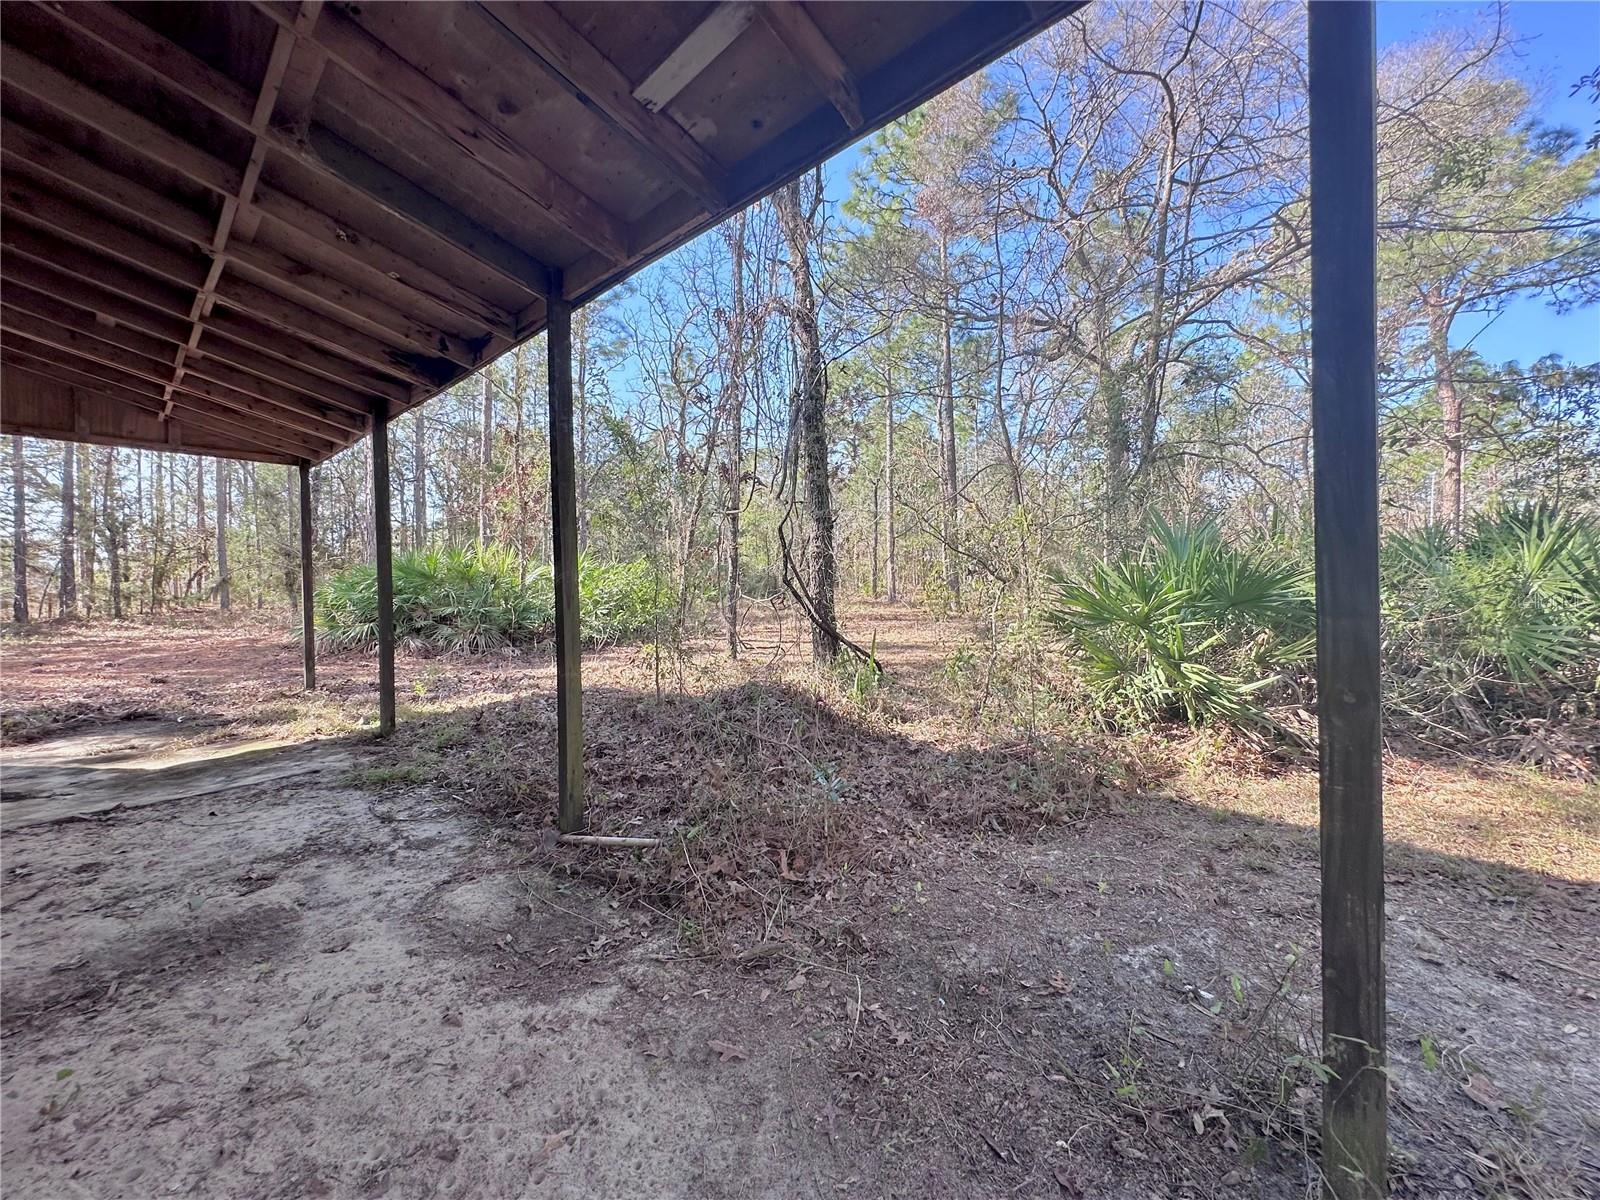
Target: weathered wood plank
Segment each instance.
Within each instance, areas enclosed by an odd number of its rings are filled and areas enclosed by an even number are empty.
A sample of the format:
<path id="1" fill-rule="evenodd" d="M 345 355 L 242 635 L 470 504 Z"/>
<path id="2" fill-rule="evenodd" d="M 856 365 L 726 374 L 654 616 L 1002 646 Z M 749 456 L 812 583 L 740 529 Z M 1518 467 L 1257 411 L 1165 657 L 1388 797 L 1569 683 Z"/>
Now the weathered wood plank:
<path id="1" fill-rule="evenodd" d="M 574 96 L 638 146 L 711 211 L 720 211 L 726 205 L 724 172 L 718 163 L 675 121 L 637 100 L 624 74 L 548 3 L 526 4 L 492 0 L 484 6 L 497 24 L 515 41 L 519 50 L 531 51 L 548 73 Z"/>
<path id="2" fill-rule="evenodd" d="M 270 248 L 235 239 L 226 250 L 230 267 L 247 279 L 306 307 L 307 319 L 315 325 L 318 317 L 330 317 L 397 347 L 444 358 L 460 366 L 476 366 L 482 356 L 470 341 L 412 316 L 351 284 Z M 145 221 L 196 246 L 210 246 L 214 223 L 204 215 L 81 156 L 22 125 L 4 119 L 0 124 L 0 160 L 8 171 L 19 171 L 55 184 L 66 184 L 73 193 Z M 226 297 L 229 280 L 223 278 L 218 293 Z M 381 282 L 393 282 L 385 274 Z"/>
<path id="3" fill-rule="evenodd" d="M 312 39 L 339 66 L 397 109 L 446 137 L 476 163 L 507 181 L 577 239 L 620 262 L 627 258 L 627 230 L 619 220 L 548 165 L 525 150 L 470 107 L 342 14 L 330 12 L 313 32 Z M 279 22 L 284 15 L 272 5 L 257 6 Z"/>
<path id="4" fill-rule="evenodd" d="M 669 104 L 746 30 L 754 19 L 757 5 L 739 0 L 724 0 L 631 92 L 634 98 L 651 111 L 660 111 Z"/>
<path id="5" fill-rule="evenodd" d="M 378 648 L 379 736 L 393 734 L 396 724 L 396 699 L 395 688 L 391 504 L 388 430 L 389 406 L 381 400 L 374 405 L 371 440 L 377 598 Z"/>
<path id="6" fill-rule="evenodd" d="M 301 605 L 304 688 L 308 691 L 316 690 L 316 641 L 314 607 L 314 559 L 313 550 L 314 536 L 310 468 L 306 461 L 298 464 L 299 502 L 299 539 L 301 578 Z"/>
<path id="7" fill-rule="evenodd" d="M 1317 681 L 1320 765 L 1323 1057 L 1331 1076 L 1324 1088 L 1322 1147 L 1324 1194 L 1332 1200 L 1375 1200 L 1387 1194 L 1387 1103 L 1380 651 L 1376 308 L 1376 84 L 1374 4 L 1312 0 L 1308 24 L 1311 208 L 1313 478 L 1317 601 Z"/>
<path id="8" fill-rule="evenodd" d="M 118 330 L 76 317 L 61 318 L 54 309 L 46 316 L 30 310 L 46 308 L 37 295 L 30 295 L 22 287 L 8 287 L 4 304 L 0 309 L 0 327 L 9 333 L 51 347 L 70 356 L 88 360 L 164 387 L 170 380 L 170 361 L 164 341 L 145 337 L 132 330 Z M 347 443 L 358 431 L 328 421 L 285 400 L 269 401 L 232 386 L 237 378 L 203 359 L 205 376 L 199 370 L 180 384 L 180 389 L 212 404 L 340 444 Z M 222 383 L 208 377 L 216 373 L 234 382 Z M 115 338 L 102 336 L 102 332 L 118 334 Z"/>
<path id="9" fill-rule="evenodd" d="M 818 27 L 799 0 L 771 0 L 758 6 L 758 14 L 770 30 L 796 58 L 838 111 L 852 130 L 861 128 L 863 121 L 860 97 L 854 76 L 837 51 Z"/>
<path id="10" fill-rule="evenodd" d="M 584 824 L 584 778 L 582 722 L 581 629 L 577 565 L 579 550 L 577 528 L 572 379 L 571 305 L 558 296 L 550 297 L 547 311 L 548 397 L 555 598 L 555 643 L 557 684 L 559 829 L 566 834 L 580 831 Z"/>
<path id="11" fill-rule="evenodd" d="M 159 385 L 148 384 L 152 392 L 134 392 L 89 373 L 64 367 L 8 343 L 0 353 L 0 363 L 4 363 L 8 382 L 16 372 L 72 389 L 74 394 L 95 396 L 110 403 L 131 407 L 159 420 L 163 409 Z M 339 447 L 325 443 L 304 442 L 244 421 L 226 419 L 223 415 L 180 403 L 175 418 L 185 427 L 203 431 L 230 442 L 242 453 L 294 458 L 321 457 L 333 452 Z M 102 436 L 111 437 L 118 431 L 110 428 L 98 431 Z M 84 431 L 80 425 L 69 425 L 75 431 Z M 30 349 L 46 349 L 30 344 Z"/>

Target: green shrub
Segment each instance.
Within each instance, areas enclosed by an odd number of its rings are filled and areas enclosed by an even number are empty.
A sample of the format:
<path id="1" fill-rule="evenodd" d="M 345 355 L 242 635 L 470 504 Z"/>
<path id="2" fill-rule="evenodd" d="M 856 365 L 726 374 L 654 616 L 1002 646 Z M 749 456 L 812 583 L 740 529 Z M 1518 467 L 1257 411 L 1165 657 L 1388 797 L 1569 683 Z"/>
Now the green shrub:
<path id="1" fill-rule="evenodd" d="M 1434 729 L 1472 737 L 1494 728 L 1492 718 L 1548 708 L 1550 700 L 1575 697 L 1592 706 L 1600 685 L 1600 528 L 1594 520 L 1539 505 L 1495 510 L 1476 517 L 1460 538 L 1437 526 L 1387 536 L 1382 552 L 1384 698 L 1390 711 Z M 1243 549 L 1228 546 L 1211 524 L 1191 530 L 1159 522 L 1141 550 L 1074 576 L 1051 574 L 1043 622 L 1082 667 L 1089 687 L 1114 719 L 1127 724 L 1174 717 L 1276 728 L 1259 703 L 1261 693 L 1313 661 L 1315 614 L 1311 571 L 1275 548 Z"/>
<path id="2" fill-rule="evenodd" d="M 554 599 L 552 575 L 548 566 L 523 571 L 513 550 L 493 545 L 407 551 L 396 555 L 393 564 L 395 637 L 409 649 L 477 653 L 531 643 L 554 634 Z M 672 607 L 671 589 L 657 587 L 652 568 L 645 562 L 599 563 L 585 555 L 579 562 L 580 609 L 585 641 L 595 644 L 626 640 L 650 629 Z M 372 564 L 358 564 L 331 576 L 316 592 L 316 617 L 319 641 L 329 649 L 367 648 L 377 643 L 377 578 Z"/>
<path id="3" fill-rule="evenodd" d="M 1505 696 L 1525 696 L 1573 686 L 1593 688 L 1600 651 L 1600 529 L 1593 520 L 1541 505 L 1504 508 L 1477 516 L 1459 539 L 1440 526 L 1387 537 L 1383 552 L 1386 653 L 1391 699 L 1412 712 L 1443 713 L 1452 720 L 1467 718 L 1457 701 L 1470 695 L 1492 703 Z"/>
<path id="4" fill-rule="evenodd" d="M 1190 528 L 1170 526 L 1158 519 L 1147 543 L 1136 553 L 1094 566 L 1077 578 L 1052 571 L 1043 621 L 1084 669 L 1090 687 L 1118 720 L 1146 722 L 1179 715 L 1193 724 L 1214 720 L 1276 728 L 1256 697 L 1282 679 L 1284 669 L 1306 661 L 1313 649 L 1314 613 L 1310 571 L 1274 548 L 1240 549 L 1226 544 L 1214 524 Z"/>

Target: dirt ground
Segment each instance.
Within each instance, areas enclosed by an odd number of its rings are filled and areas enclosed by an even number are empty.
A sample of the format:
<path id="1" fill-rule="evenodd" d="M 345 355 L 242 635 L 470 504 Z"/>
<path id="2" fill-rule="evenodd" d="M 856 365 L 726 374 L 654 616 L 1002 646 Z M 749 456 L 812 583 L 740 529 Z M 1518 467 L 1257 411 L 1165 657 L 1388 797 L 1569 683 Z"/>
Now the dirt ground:
<path id="1" fill-rule="evenodd" d="M 595 828 L 672 835 L 655 857 L 552 846 L 553 671 L 541 654 L 462 661 L 401 657 L 401 734 L 373 744 L 372 661 L 359 655 L 323 662 L 318 695 L 299 692 L 299 649 L 271 627 L 202 622 L 57 630 L 4 644 L 1 1120 L 8 1197 L 1105 1197 L 1314 1196 L 1317 897 L 1314 773 L 1209 744 L 1164 758 L 1147 747 L 1019 736 L 947 696 L 947 666 L 969 632 L 900 607 L 862 606 L 847 616 L 889 670 L 880 688 L 816 680 L 793 663 L 794 626 L 761 613 L 741 663 L 729 666 L 709 643 L 680 663 L 624 647 L 586 653 L 588 759 Z M 1600 799 L 1593 786 L 1462 764 L 1390 760 L 1389 985 L 1395 1192 L 1406 1197 L 1600 1197 Z M 20 828 L 13 812 L 123 790 L 159 800 Z M 203 754 L 246 754 L 235 788 L 197 787 L 187 765 Z"/>

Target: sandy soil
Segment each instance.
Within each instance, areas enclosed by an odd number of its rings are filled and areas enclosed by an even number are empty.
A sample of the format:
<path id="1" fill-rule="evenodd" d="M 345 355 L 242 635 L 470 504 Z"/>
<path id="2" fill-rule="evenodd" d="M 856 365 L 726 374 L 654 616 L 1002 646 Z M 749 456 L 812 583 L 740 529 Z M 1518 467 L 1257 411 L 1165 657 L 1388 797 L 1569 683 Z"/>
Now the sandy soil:
<path id="1" fill-rule="evenodd" d="M 1068 818 L 1028 827 L 955 786 L 930 789 L 938 803 L 987 814 L 964 827 L 944 809 L 903 804 L 920 778 L 1018 777 L 1020 758 L 938 704 L 934 675 L 961 634 L 905 610 L 873 610 L 880 652 L 901 681 L 859 720 L 822 693 L 797 699 L 776 628 L 735 673 L 705 658 L 667 675 L 665 701 L 653 700 L 656 664 L 623 647 L 587 657 L 598 816 L 610 820 L 660 775 L 731 770 L 723 746 L 686 734 L 754 694 L 853 790 L 861 830 L 890 850 L 834 873 L 784 860 L 780 923 L 708 949 L 687 918 L 629 887 L 625 859 L 552 850 L 534 820 L 515 828 L 482 816 L 452 767 L 510 728 L 535 813 L 548 810 L 550 665 L 538 656 L 460 664 L 404 658 L 399 673 L 412 733 L 381 752 L 358 732 L 372 705 L 363 658 L 324 664 L 329 693 L 308 705 L 296 696 L 298 649 L 265 629 L 73 632 L 6 648 L 8 725 L 45 748 L 66 734 L 115 737 L 126 713 L 190 722 L 198 741 L 298 733 L 374 767 L 274 776 L 258 757 L 243 788 L 6 833 L 3 846 L 3 1166 L 8 1197 L 586 1196 L 1288 1197 L 1314 1194 L 1314 1088 L 1295 1052 L 1314 1054 L 1317 935 L 1313 778 L 1214 767 L 1197 778 L 1113 785 L 1104 775 Z M 1599 901 L 1593 792 L 1396 763 L 1389 950 L 1396 1192 L 1429 1197 L 1600 1195 Z"/>

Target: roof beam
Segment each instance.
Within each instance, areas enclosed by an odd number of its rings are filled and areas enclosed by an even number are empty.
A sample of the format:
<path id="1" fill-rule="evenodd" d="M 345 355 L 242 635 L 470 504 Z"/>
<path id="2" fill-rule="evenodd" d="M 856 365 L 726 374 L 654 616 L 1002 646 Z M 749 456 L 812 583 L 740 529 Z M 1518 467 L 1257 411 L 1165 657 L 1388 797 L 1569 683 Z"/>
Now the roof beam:
<path id="1" fill-rule="evenodd" d="M 632 91 L 632 96 L 649 110 L 659 112 L 669 104 L 749 27 L 755 15 L 756 5 L 742 0 L 724 0 Z"/>
<path id="2" fill-rule="evenodd" d="M 252 207 L 279 220 L 293 241 L 304 231 L 315 241 L 359 261 L 393 281 L 400 282 L 447 309 L 465 316 L 475 325 L 509 337 L 514 326 L 512 316 L 429 269 L 364 238 L 357 237 L 305 203 L 263 184 L 257 188 Z M 139 152 L 150 154 L 152 145 L 162 150 L 159 160 L 222 197 L 236 195 L 239 173 L 79 84 L 79 90 L 54 100 L 47 94 L 35 97 Z M 211 111 L 249 131 L 254 99 L 237 83 L 168 43 L 159 78 L 195 99 Z M 137 19 L 111 5 L 77 3 L 46 10 L 84 32 L 143 71 L 153 69 L 137 52 L 155 35 Z M 364 202 L 388 208 L 382 199 L 365 194 L 356 182 L 342 178 L 289 134 L 271 127 L 263 133 L 273 153 L 283 155 L 350 192 Z M 470 250 L 457 246 L 447 233 L 420 222 L 417 216 L 403 212 L 395 214 L 455 251 L 474 258 Z M 490 262 L 513 285 L 533 290 L 529 284 Z M 8 68 L 15 53 L 8 45 L 4 63 Z M 290 21 L 281 13 L 272 11 L 275 21 Z"/>
<path id="3" fill-rule="evenodd" d="M 9 368 L 140 409 L 154 416 L 160 416 L 164 407 L 159 388 L 153 386 L 153 393 L 142 392 L 87 373 L 60 366 L 9 347 L 0 354 L 0 360 Z M 315 458 L 334 452 L 338 444 L 301 440 L 262 430 L 260 425 L 200 409 L 191 405 L 183 394 L 179 393 L 175 416 L 181 423 L 211 430 L 250 446 L 274 453 Z"/>
<path id="4" fill-rule="evenodd" d="M 83 369 L 86 365 L 99 370 L 109 369 L 155 387 L 159 404 L 159 391 L 166 385 L 166 361 L 119 354 L 115 346 L 69 330 L 62 330 L 8 306 L 0 306 L 0 330 L 8 335 L 5 344 L 8 348 L 25 349 L 38 357 L 69 369 Z M 215 406 L 247 413 L 251 410 L 246 404 L 217 398 L 202 391 L 187 380 L 180 390 L 217 402 Z M 283 427 L 274 417 L 269 416 L 262 423 L 272 430 Z"/>
<path id="5" fill-rule="evenodd" d="M 551 285 L 550 269 L 521 249 L 467 218 L 458 210 L 323 127 L 311 127 L 303 144 L 296 143 L 295 160 L 315 164 L 317 168 L 383 206 L 386 210 L 446 241 L 454 252 L 466 256 L 535 295 L 547 295 Z"/>
<path id="6" fill-rule="evenodd" d="M 162 416 L 170 414 L 172 390 L 183 378 L 186 359 L 198 346 L 215 299 L 214 290 L 226 267 L 225 253 L 235 220 L 241 209 L 249 206 L 264 165 L 267 147 L 263 134 L 271 119 L 294 46 L 296 33 L 313 27 L 320 13 L 322 0 L 304 0 L 291 28 L 278 30 L 250 117 L 249 128 L 254 134 L 249 155 L 237 189 L 224 198 L 209 249 L 212 257 L 204 280 L 196 290 L 189 312 L 190 332 L 186 342 L 179 345 L 174 356 L 172 381 L 163 392 L 168 405 Z"/>
<path id="7" fill-rule="evenodd" d="M 157 336 L 111 322 L 79 317 L 73 310 L 25 288 L 8 288 L 0 324 L 7 332 L 52 346 L 58 350 L 120 369 L 165 388 L 168 381 L 166 343 Z M 211 371 L 210 364 L 185 377 L 178 388 L 225 406 L 341 444 L 360 432 L 303 410 L 290 392 L 266 399 L 239 387 L 231 373 Z M 222 374 L 222 380 L 209 380 L 211 374 Z"/>
<path id="8" fill-rule="evenodd" d="M 60 263 L 39 264 L 19 257 L 9 249 L 0 258 L 8 283 L 22 285 L 20 290 L 6 297 L 22 308 L 48 318 L 58 312 L 56 305 L 42 308 L 37 299 L 30 299 L 30 292 L 84 310 L 95 316 L 174 344 L 186 336 L 181 311 L 176 311 L 171 297 L 166 297 L 161 308 L 148 308 L 74 276 Z M 218 354 L 208 345 L 196 362 L 195 373 L 284 411 L 285 419 L 298 420 L 303 428 L 336 439 L 347 439 L 364 431 L 364 417 L 296 395 L 295 391 L 227 369 L 226 350 Z M 159 293 L 159 285 L 150 284 L 149 289 Z M 9 238 L 13 231 L 9 228 L 3 232 Z"/>
<path id="9" fill-rule="evenodd" d="M 835 107 L 852 130 L 862 128 L 863 117 L 858 87 L 854 76 L 837 51 L 818 27 L 800 0 L 771 0 L 758 6 L 759 16 L 771 31 L 794 56 Z"/>
<path id="10" fill-rule="evenodd" d="M 726 206 L 726 181 L 721 167 L 677 122 L 644 105 L 633 96 L 630 83 L 620 70 L 548 3 L 512 4 L 494 0 L 484 5 L 492 20 L 522 48 L 532 53 L 549 75 L 579 100 L 636 145 L 713 213 Z"/>
<path id="11" fill-rule="evenodd" d="M 236 272 L 298 302 L 309 303 L 308 320 L 316 325 L 322 317 L 334 317 L 400 348 L 442 358 L 470 368 L 482 361 L 482 338 L 474 343 L 413 317 L 343 281 L 263 245 L 236 240 L 229 246 L 229 259 Z M 196 246 L 209 247 L 214 224 L 195 210 L 95 163 L 63 145 L 9 119 L 0 119 L 0 150 L 6 169 L 45 179 L 54 186 L 67 184 L 69 191 L 138 218 Z M 394 281 L 373 269 L 372 274 L 386 286 Z M 220 288 L 226 294 L 226 276 Z"/>
<path id="12" fill-rule="evenodd" d="M 58 196 L 13 179 L 6 180 L 3 190 L 8 212 L 68 240 L 116 258 L 140 271 L 155 275 L 185 289 L 194 289 L 203 277 L 201 262 L 190 256 L 98 216 Z M 270 365 L 267 373 L 360 414 L 369 411 L 371 395 L 384 394 L 395 400 L 407 400 L 410 392 L 406 385 L 373 375 L 357 365 L 291 340 L 284 341 L 242 325 L 236 316 L 222 314 L 208 326 L 210 330 L 282 359 L 282 365 Z M 253 364 L 245 369 L 261 370 Z"/>
<path id="13" fill-rule="evenodd" d="M 505 180 L 578 240 L 621 263 L 629 256 L 627 229 L 621 221 L 449 91 L 342 14 L 330 12 L 308 39 L 325 51 L 333 61 L 385 101 L 441 134 L 476 162 Z M 257 2 L 256 7 L 281 25 L 288 19 L 278 5 Z"/>

